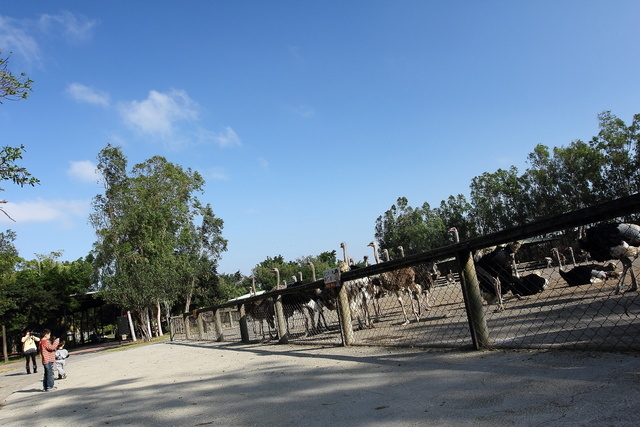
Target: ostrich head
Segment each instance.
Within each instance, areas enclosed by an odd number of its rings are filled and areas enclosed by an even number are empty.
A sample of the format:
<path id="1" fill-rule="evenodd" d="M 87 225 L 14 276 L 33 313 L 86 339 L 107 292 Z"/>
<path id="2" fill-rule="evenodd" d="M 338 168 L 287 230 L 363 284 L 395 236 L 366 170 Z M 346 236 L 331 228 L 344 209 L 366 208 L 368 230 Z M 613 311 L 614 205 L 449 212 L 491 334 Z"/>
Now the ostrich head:
<path id="1" fill-rule="evenodd" d="M 340 245 L 343 251 L 343 259 L 345 263 L 349 264 L 349 259 L 347 253 L 347 245 L 345 242 L 341 242 Z"/>
<path id="2" fill-rule="evenodd" d="M 459 235 L 458 231 L 456 227 L 452 227 L 448 230 L 453 236 L 454 242 L 457 243 L 459 242 Z"/>
<path id="3" fill-rule="evenodd" d="M 378 245 L 376 241 L 372 241 L 366 246 L 369 246 L 373 248 L 374 254 L 374 258 L 376 262 L 376 263 L 380 263 L 380 260 L 378 250 Z"/>

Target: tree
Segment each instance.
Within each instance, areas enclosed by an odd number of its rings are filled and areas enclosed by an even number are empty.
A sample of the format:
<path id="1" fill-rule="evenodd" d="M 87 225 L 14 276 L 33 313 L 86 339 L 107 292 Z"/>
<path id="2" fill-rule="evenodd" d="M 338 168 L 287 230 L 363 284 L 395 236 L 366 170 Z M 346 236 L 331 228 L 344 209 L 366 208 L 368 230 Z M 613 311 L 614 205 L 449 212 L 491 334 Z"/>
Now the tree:
<path id="1" fill-rule="evenodd" d="M 598 116 L 600 130 L 597 136 L 593 137 L 589 144 L 591 148 L 598 151 L 606 161 L 602 161 L 599 172 L 602 179 L 598 181 L 597 193 L 604 199 L 609 200 L 637 193 L 640 189 L 640 179 L 637 172 L 638 168 L 638 154 L 640 146 L 640 130 L 638 126 L 640 115 L 635 115 L 631 126 L 627 127 L 624 122 L 609 111 L 605 111 Z"/>
<path id="2" fill-rule="evenodd" d="M 5 232 L 0 232 L 0 319 L 4 325 L 8 319 L 5 316 L 8 311 L 18 308 L 17 301 L 10 296 L 10 284 L 14 279 L 15 267 L 19 260 L 18 252 L 14 245 L 16 234 L 10 229 Z"/>
<path id="3" fill-rule="evenodd" d="M 179 249 L 176 256 L 180 259 L 179 263 L 183 284 L 183 296 L 185 300 L 185 312 L 189 312 L 193 294 L 197 293 L 204 298 L 208 291 L 210 286 L 196 288 L 196 282 L 200 281 L 202 285 L 213 285 L 212 280 L 217 274 L 217 265 L 222 254 L 227 248 L 227 240 L 222 237 L 223 220 L 216 217 L 210 204 L 198 208 L 202 221 L 200 226 L 196 227 L 191 223 L 187 224 L 182 228 L 179 241 Z"/>
<path id="4" fill-rule="evenodd" d="M 11 53 L 5 58 L 0 57 L 0 103 L 1 105 L 3 100 L 16 100 L 27 99 L 29 94 L 32 90 L 31 84 L 34 82 L 31 79 L 27 78 L 25 73 L 22 73 L 16 78 L 8 67 L 9 60 Z M 0 55 L 2 55 L 2 51 L 0 51 Z"/>
<path id="5" fill-rule="evenodd" d="M 203 208 L 194 193 L 203 191 L 204 179 L 196 172 L 185 170 L 157 155 L 133 167 L 130 173 L 127 172 L 127 160 L 120 149 L 109 145 L 100 152 L 98 168 L 104 176 L 105 193 L 94 198 L 94 212 L 89 216 L 98 236 L 94 249 L 100 286 L 108 300 L 138 314 L 144 340 L 151 337 L 149 311 L 162 303 L 167 307 L 171 306 L 181 297 L 187 297 L 196 287 L 194 278 L 207 280 L 205 272 L 214 273 L 211 262 L 216 262 L 221 252 L 226 249 L 226 241 L 220 237 L 223 222 L 214 216 L 210 206 Z M 203 225 L 195 227 L 193 222 L 197 215 L 203 216 Z M 207 267 L 202 259 L 207 257 L 210 262 Z"/>
<path id="6" fill-rule="evenodd" d="M 464 195 L 460 194 L 455 197 L 451 196 L 445 201 L 441 201 L 439 208 L 435 209 L 436 215 L 440 218 L 448 230 L 452 227 L 457 228 L 460 239 L 465 239 L 477 236 L 474 220 L 472 216 L 472 205 L 466 199 Z M 450 243 L 454 243 L 451 239 Z"/>
<path id="7" fill-rule="evenodd" d="M 406 254 L 419 253 L 443 245 L 447 240 L 447 229 L 444 223 L 434 210 L 425 202 L 422 207 L 412 208 L 405 197 L 399 197 L 394 205 L 376 220 L 375 237 L 382 249 L 388 249 L 391 255 L 398 256 L 398 246 L 402 246 Z"/>

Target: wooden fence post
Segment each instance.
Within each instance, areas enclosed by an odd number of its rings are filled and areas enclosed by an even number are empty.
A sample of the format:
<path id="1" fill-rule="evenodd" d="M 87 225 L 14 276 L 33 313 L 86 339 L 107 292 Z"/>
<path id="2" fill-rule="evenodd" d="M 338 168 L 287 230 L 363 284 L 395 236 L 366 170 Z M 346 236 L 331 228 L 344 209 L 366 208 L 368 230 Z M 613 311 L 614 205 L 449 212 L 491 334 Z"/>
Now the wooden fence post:
<path id="1" fill-rule="evenodd" d="M 489 340 L 488 331 L 480 289 L 472 254 L 470 251 L 460 251 L 456 256 L 462 272 L 461 279 L 461 285 L 472 339 L 474 347 L 477 350 L 489 347 Z"/>
<path id="2" fill-rule="evenodd" d="M 240 315 L 239 324 L 241 337 L 241 341 L 245 343 L 250 343 L 248 328 L 248 324 L 245 306 L 244 304 L 240 304 L 239 309 Z"/>
<path id="3" fill-rule="evenodd" d="M 338 306 L 337 306 L 343 338 L 343 344 L 346 346 L 352 345 L 354 342 L 354 337 L 351 319 L 351 313 L 347 293 L 345 286 L 341 286 L 338 295 Z"/>
<path id="4" fill-rule="evenodd" d="M 199 340 L 204 340 L 204 327 L 203 323 L 202 314 L 200 313 L 196 313 L 196 317 L 199 335 Z"/>
<path id="5" fill-rule="evenodd" d="M 216 341 L 221 343 L 224 339 L 223 333 L 222 322 L 220 313 L 220 309 L 214 311 L 214 325 L 217 337 Z"/>
<path id="6" fill-rule="evenodd" d="M 191 340 L 190 319 L 189 320 L 190 314 L 185 314 L 187 315 L 183 315 L 183 318 L 185 330 L 185 336 L 187 340 Z"/>
<path id="7" fill-rule="evenodd" d="M 275 309 L 277 320 L 277 326 L 279 337 L 280 337 L 279 342 L 281 344 L 287 344 L 289 339 L 287 330 L 287 326 L 284 314 L 282 299 L 280 295 L 278 295 L 275 300 Z"/>

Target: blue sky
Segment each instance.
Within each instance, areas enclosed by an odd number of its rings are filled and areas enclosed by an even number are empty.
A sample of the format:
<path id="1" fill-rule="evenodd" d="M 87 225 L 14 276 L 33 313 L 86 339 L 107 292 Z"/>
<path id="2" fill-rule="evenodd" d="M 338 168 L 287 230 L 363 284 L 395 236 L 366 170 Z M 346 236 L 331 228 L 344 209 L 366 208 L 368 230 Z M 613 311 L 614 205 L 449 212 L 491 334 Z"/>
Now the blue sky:
<path id="1" fill-rule="evenodd" d="M 639 1 L 203 1 L 182 2 L 156 1 L 123 2 L 52 1 L 4 2 L 0 10 L 0 50 L 13 53 L 9 62 L 14 73 L 25 72 L 35 81 L 30 100 L 0 104 L 0 133 L 3 145 L 27 147 L 23 165 L 42 182 L 34 188 L 2 183 L 5 208 L 16 222 L 0 217 L 0 228 L 17 232 L 16 246 L 25 259 L 63 249 L 63 259 L 73 260 L 88 255 L 96 236 L 88 221 L 92 198 L 101 191 L 94 175 L 97 154 L 108 143 L 121 146 L 131 166 L 155 155 L 200 172 L 208 183 L 201 197 L 225 222 L 224 236 L 230 241 L 218 271 L 247 273 L 268 256 L 282 255 L 288 260 L 340 249 L 340 242 L 347 242 L 350 256 L 358 260 L 370 253 L 376 219 L 403 195 L 413 207 L 427 202 L 434 208 L 450 195 L 467 194 L 472 177 L 514 165 L 524 171 L 527 156 L 537 144 L 560 147 L 576 139 L 587 140 L 597 133 L 597 115 L 607 109 L 628 123 L 640 110 Z"/>

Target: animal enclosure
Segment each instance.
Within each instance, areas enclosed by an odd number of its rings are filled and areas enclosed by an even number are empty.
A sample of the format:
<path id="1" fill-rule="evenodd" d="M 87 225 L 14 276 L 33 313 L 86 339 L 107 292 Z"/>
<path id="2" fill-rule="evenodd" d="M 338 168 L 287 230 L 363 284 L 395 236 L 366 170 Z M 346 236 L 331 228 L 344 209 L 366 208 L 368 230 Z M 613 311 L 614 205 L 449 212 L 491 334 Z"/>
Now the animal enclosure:
<path id="1" fill-rule="evenodd" d="M 301 284 L 213 307 L 204 308 L 172 320 L 175 339 L 234 341 L 265 343 L 289 342 L 316 345 L 362 345 L 437 348 L 550 348 L 617 351 L 640 350 L 640 302 L 636 282 L 639 267 L 635 263 L 639 241 L 631 237 L 640 227 L 630 226 L 618 231 L 626 236 L 620 244 L 604 239 L 601 244 L 608 252 L 598 255 L 594 246 L 596 228 L 600 223 L 637 222 L 640 211 L 640 194 L 539 222 L 362 268 L 346 270 L 341 274 L 341 287 L 326 289 L 323 281 Z M 494 273 L 480 257 L 487 254 L 499 260 L 502 255 L 506 251 L 502 259 L 510 261 L 507 279 Z M 507 243 L 519 241 L 514 253 L 509 253 Z M 229 309 L 238 317 L 234 323 Z M 491 253 L 485 248 L 497 246 Z M 494 285 L 502 287 L 496 293 Z"/>

